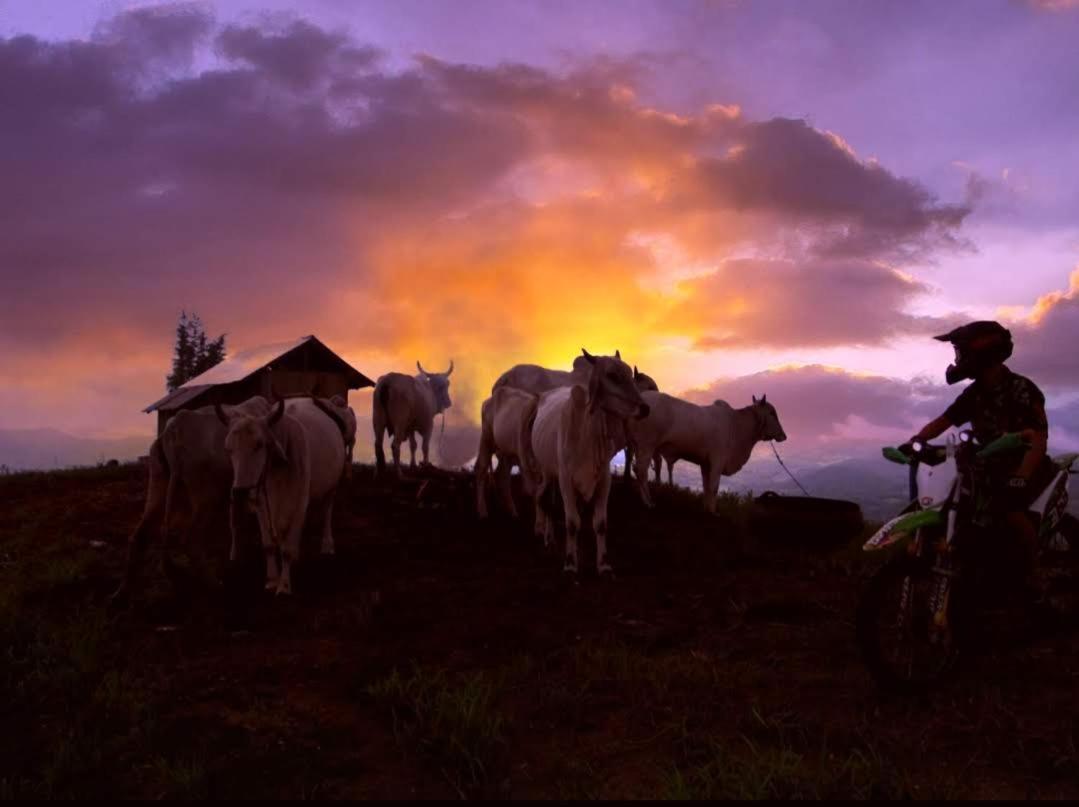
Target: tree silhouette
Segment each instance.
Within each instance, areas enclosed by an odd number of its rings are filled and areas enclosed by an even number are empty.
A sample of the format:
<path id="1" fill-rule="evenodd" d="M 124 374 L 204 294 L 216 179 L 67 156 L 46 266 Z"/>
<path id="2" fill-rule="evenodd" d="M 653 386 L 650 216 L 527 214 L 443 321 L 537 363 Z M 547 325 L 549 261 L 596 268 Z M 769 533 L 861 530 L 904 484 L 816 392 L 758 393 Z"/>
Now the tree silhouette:
<path id="1" fill-rule="evenodd" d="M 226 335 L 222 334 L 212 340 L 207 337 L 201 318 L 194 312 L 190 317 L 182 310 L 176 329 L 176 338 L 171 372 L 166 379 L 167 388 L 171 392 L 189 380 L 205 372 L 226 358 Z"/>

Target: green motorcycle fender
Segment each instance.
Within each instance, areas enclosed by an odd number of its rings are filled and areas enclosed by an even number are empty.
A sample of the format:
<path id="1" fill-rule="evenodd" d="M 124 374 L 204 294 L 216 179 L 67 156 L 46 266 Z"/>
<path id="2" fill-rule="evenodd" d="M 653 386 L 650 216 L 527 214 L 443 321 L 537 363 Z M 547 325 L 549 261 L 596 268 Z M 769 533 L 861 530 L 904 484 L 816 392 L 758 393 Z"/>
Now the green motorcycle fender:
<path id="1" fill-rule="evenodd" d="M 877 551 L 897 543 L 921 528 L 945 525 L 945 516 L 940 510 L 928 509 L 900 515 L 885 523 L 863 546 L 863 551 Z"/>

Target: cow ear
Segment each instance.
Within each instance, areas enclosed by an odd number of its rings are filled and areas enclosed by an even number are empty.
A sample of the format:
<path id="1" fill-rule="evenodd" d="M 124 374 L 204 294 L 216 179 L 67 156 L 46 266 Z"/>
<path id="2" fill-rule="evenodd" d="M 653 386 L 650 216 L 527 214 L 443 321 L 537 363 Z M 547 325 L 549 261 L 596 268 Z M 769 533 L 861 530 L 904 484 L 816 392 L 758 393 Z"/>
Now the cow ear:
<path id="1" fill-rule="evenodd" d="M 230 413 L 226 412 L 224 407 L 218 403 L 214 403 L 214 409 L 218 418 L 224 425 L 229 426 L 230 424 Z"/>
<path id="2" fill-rule="evenodd" d="M 755 395 L 752 396 L 752 402 L 755 406 L 758 402 L 758 401 Z"/>
<path id="3" fill-rule="evenodd" d="M 274 426 L 280 421 L 284 413 L 285 406 L 285 402 L 282 398 L 271 413 L 267 421 L 267 425 L 272 428 Z"/>
<path id="4" fill-rule="evenodd" d="M 765 393 L 764 395 L 762 395 L 760 402 L 762 404 L 767 404 L 766 395 Z"/>

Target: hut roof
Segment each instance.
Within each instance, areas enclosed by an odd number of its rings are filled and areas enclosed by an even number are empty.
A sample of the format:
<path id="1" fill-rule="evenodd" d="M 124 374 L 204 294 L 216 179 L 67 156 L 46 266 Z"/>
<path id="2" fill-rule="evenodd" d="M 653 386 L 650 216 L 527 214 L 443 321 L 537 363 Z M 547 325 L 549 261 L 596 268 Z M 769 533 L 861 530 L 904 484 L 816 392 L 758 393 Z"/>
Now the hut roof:
<path id="1" fill-rule="evenodd" d="M 374 382 L 351 366 L 314 336 L 309 335 L 296 340 L 259 346 L 240 351 L 200 375 L 189 380 L 175 390 L 147 407 L 144 411 L 148 413 L 159 409 L 170 410 L 177 409 L 189 403 L 212 387 L 242 381 L 280 359 L 310 343 L 316 345 L 319 350 L 324 351 L 348 378 L 349 389 L 353 389 L 374 386 Z"/>

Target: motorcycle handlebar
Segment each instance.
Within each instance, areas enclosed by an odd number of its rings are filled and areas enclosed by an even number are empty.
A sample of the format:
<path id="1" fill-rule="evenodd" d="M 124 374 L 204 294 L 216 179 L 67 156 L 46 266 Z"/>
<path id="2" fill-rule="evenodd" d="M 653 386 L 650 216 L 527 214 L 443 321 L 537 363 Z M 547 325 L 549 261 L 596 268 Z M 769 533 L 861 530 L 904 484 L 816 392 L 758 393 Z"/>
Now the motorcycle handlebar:
<path id="1" fill-rule="evenodd" d="M 1031 443 L 1020 432 L 1013 432 L 1005 434 L 977 450 L 977 457 L 986 458 L 1011 451 L 1029 448 Z M 937 449 L 941 447 L 928 444 L 913 444 L 908 443 L 898 447 L 888 446 L 882 449 L 883 456 L 890 461 L 902 464 L 912 464 L 921 453 L 930 449 Z M 969 442 L 973 439 L 968 437 L 961 442 Z"/>

